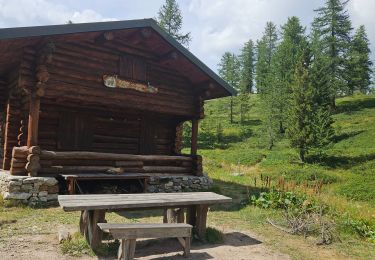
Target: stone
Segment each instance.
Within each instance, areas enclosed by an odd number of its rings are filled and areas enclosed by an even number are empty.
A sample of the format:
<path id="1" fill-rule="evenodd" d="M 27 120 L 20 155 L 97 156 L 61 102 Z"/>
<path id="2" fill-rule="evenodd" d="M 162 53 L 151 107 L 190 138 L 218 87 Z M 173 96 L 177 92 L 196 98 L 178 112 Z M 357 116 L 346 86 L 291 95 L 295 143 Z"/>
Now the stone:
<path id="1" fill-rule="evenodd" d="M 58 194 L 49 194 L 46 196 L 47 200 L 48 201 L 57 201 L 58 197 Z"/>
<path id="2" fill-rule="evenodd" d="M 17 192 L 21 190 L 21 186 L 8 186 L 8 192 L 12 193 L 13 192 Z"/>
<path id="3" fill-rule="evenodd" d="M 58 193 L 59 191 L 59 187 L 56 185 L 52 186 L 48 186 L 48 190 L 47 188 L 48 193 Z"/>
<path id="4" fill-rule="evenodd" d="M 42 202 L 47 202 L 47 197 L 39 197 L 39 201 Z"/>
<path id="5" fill-rule="evenodd" d="M 44 197 L 48 195 L 48 192 L 46 191 L 40 191 L 38 194 L 39 197 Z"/>
<path id="6" fill-rule="evenodd" d="M 173 186 L 173 182 L 169 181 L 171 182 L 166 183 L 165 186 L 168 187 L 172 187 Z"/>
<path id="7" fill-rule="evenodd" d="M 43 184 L 39 187 L 39 191 L 48 191 L 48 187 L 49 188 L 47 185 Z"/>
<path id="8" fill-rule="evenodd" d="M 20 192 L 16 192 L 8 193 L 10 192 L 5 192 L 4 195 L 4 199 L 6 200 L 10 199 L 17 200 L 26 200 L 30 198 L 31 196 L 31 194 L 30 193 Z"/>
<path id="9" fill-rule="evenodd" d="M 58 184 L 58 183 L 57 179 L 52 177 L 48 177 L 48 179 L 46 176 L 44 183 L 48 186 L 52 186 Z"/>
<path id="10" fill-rule="evenodd" d="M 11 175 L 13 176 L 7 176 L 7 179 L 10 181 L 21 181 L 21 182 L 25 179 L 30 178 L 27 176 L 15 176 Z"/>
<path id="11" fill-rule="evenodd" d="M 33 185 L 31 184 L 27 184 L 25 185 L 24 183 L 21 187 L 21 191 L 30 191 L 33 187 Z"/>
<path id="12" fill-rule="evenodd" d="M 45 178 L 41 177 L 30 177 L 24 180 L 23 181 L 24 184 L 29 184 L 36 183 L 40 182 L 38 183 L 43 183 L 44 180 L 43 179 Z"/>
<path id="13" fill-rule="evenodd" d="M 8 185 L 9 187 L 16 186 L 21 186 L 22 185 L 22 181 L 9 181 Z"/>

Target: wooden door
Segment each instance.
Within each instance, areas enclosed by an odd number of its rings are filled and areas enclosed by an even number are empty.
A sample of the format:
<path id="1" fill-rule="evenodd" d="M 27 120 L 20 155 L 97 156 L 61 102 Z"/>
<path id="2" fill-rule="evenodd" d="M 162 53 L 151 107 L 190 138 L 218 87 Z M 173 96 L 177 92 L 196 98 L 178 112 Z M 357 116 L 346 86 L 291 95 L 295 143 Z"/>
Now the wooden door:
<path id="1" fill-rule="evenodd" d="M 93 123 L 92 117 L 88 114 L 79 113 L 73 112 L 61 112 L 60 117 L 59 123 L 58 146 L 58 150 L 77 150 L 82 151 L 90 149 L 92 145 L 93 135 Z"/>

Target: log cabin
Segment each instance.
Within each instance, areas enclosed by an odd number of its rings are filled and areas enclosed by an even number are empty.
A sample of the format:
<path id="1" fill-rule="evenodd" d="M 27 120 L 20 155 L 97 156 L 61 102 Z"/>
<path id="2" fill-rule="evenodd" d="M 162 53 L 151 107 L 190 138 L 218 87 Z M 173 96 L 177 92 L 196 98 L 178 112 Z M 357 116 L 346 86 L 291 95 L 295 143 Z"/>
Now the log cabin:
<path id="1" fill-rule="evenodd" d="M 198 123 L 204 116 L 204 101 L 234 95 L 236 91 L 185 48 L 158 26 L 153 19 L 134 20 L 0 29 L 0 151 L 1 167 L 11 175 L 48 176 L 71 175 L 102 176 L 107 173 L 129 181 L 132 177 L 161 175 L 186 176 L 202 176 L 202 158 L 197 153 Z M 182 124 L 191 120 L 191 154 L 182 154 Z M 96 182 L 100 184 L 104 180 L 97 177 Z"/>

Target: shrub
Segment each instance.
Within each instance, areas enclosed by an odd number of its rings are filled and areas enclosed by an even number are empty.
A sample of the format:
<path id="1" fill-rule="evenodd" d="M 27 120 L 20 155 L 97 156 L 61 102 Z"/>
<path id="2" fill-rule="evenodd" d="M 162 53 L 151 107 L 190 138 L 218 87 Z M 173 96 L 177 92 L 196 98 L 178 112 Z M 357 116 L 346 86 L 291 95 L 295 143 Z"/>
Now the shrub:
<path id="1" fill-rule="evenodd" d="M 347 227 L 353 231 L 361 237 L 369 240 L 370 242 L 375 243 L 375 227 L 362 220 L 359 220 L 347 219 L 344 224 Z"/>
<path id="2" fill-rule="evenodd" d="M 85 238 L 78 232 L 76 232 L 68 239 L 63 241 L 61 245 L 61 249 L 63 254 L 67 254 L 67 255 L 79 257 L 85 254 L 93 256 L 95 254 L 94 253 L 87 242 Z"/>

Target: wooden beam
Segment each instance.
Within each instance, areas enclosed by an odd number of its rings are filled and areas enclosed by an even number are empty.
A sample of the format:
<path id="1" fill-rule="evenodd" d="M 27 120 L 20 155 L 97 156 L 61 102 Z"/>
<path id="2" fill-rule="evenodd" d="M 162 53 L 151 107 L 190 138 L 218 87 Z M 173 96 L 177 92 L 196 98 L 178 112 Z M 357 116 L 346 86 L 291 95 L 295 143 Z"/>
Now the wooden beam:
<path id="1" fill-rule="evenodd" d="M 178 60 L 179 56 L 177 52 L 175 51 L 171 51 L 164 55 L 159 58 L 158 62 L 161 64 L 165 64 Z"/>
<path id="2" fill-rule="evenodd" d="M 40 101 L 40 97 L 32 95 L 31 94 L 30 103 L 29 116 L 28 127 L 28 131 L 27 146 L 29 147 L 38 145 L 38 131 L 39 121 Z"/>
<path id="3" fill-rule="evenodd" d="M 191 142 L 191 155 L 197 155 L 197 149 L 198 131 L 198 119 L 193 119 L 192 121 L 192 125 Z"/>

